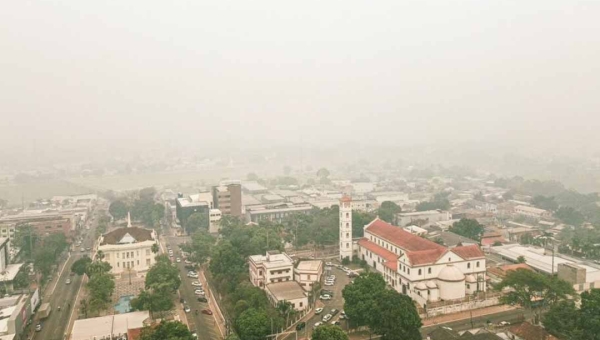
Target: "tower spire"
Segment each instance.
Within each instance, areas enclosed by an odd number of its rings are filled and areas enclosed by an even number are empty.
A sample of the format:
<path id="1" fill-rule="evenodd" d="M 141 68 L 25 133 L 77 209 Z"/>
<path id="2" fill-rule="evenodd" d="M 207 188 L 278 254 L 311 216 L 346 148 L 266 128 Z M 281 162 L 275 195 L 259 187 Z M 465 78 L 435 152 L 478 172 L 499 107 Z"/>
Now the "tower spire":
<path id="1" fill-rule="evenodd" d="M 353 256 L 352 233 L 352 200 L 350 196 L 345 195 L 340 199 L 339 212 L 340 210 L 339 225 L 340 239 L 339 248 L 340 261 L 347 257 L 350 261 Z"/>
<path id="2" fill-rule="evenodd" d="M 130 228 L 131 226 L 131 222 L 130 213 L 128 210 L 127 221 L 127 228 Z"/>

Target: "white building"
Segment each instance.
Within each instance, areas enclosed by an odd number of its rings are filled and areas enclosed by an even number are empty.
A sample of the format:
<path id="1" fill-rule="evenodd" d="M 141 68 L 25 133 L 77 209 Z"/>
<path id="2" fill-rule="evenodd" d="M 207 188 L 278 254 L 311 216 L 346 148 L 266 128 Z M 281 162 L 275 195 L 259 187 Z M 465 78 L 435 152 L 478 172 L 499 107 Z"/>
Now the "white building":
<path id="1" fill-rule="evenodd" d="M 321 277 L 323 273 L 323 265 L 322 261 L 318 260 L 311 260 L 309 261 L 300 261 L 294 270 L 294 278 L 304 290 L 308 291 L 312 290 L 312 288 L 315 282 L 320 282 Z"/>
<path id="2" fill-rule="evenodd" d="M 404 228 L 403 229 L 408 232 L 419 236 L 424 236 L 428 234 L 428 232 L 426 229 L 418 227 L 418 226 L 411 225 Z"/>
<path id="3" fill-rule="evenodd" d="M 249 274 L 251 283 L 255 286 L 264 289 L 267 284 L 279 282 L 293 281 L 294 269 L 294 264 L 292 259 L 287 254 L 276 251 L 268 251 L 265 256 L 261 255 L 254 255 L 249 257 Z"/>
<path id="4" fill-rule="evenodd" d="M 152 246 L 157 243 L 157 236 L 154 230 L 150 230 L 136 227 L 127 227 L 125 228 L 120 228 L 100 236 L 98 242 L 98 251 L 102 251 L 104 255 L 103 261 L 107 262 L 112 266 L 111 273 L 115 274 L 119 274 L 125 271 L 134 270 L 137 272 L 146 272 L 155 262 L 155 255 L 152 251 Z"/>
<path id="5" fill-rule="evenodd" d="M 432 210 L 428 211 L 424 211 L 405 213 L 398 213 L 396 216 L 398 221 L 398 225 L 402 226 L 406 226 L 414 222 L 419 221 L 425 221 L 428 223 L 433 223 L 437 222 L 448 221 L 452 219 L 451 213 L 447 211 L 437 210 Z"/>
<path id="6" fill-rule="evenodd" d="M 220 229 L 220 221 L 222 217 L 222 212 L 218 209 L 210 209 L 209 214 L 209 233 L 218 233 Z"/>
<path id="7" fill-rule="evenodd" d="M 273 306 L 277 306 L 280 301 L 286 301 L 290 302 L 293 308 L 297 311 L 302 311 L 306 309 L 308 305 L 308 299 L 306 294 L 296 281 L 289 281 L 285 282 L 271 283 L 266 285 L 266 290 L 267 296 L 273 305 Z"/>
<path id="8" fill-rule="evenodd" d="M 85 319 L 75 320 L 71 334 L 70 340 L 99 340 L 104 338 L 108 339 L 117 338 L 123 338 L 131 330 L 142 328 L 150 323 L 151 319 L 148 311 L 137 311 L 123 314 L 117 314 L 100 317 Z"/>
<path id="9" fill-rule="evenodd" d="M 537 208 L 529 206 L 521 205 L 519 205 L 514 208 L 515 213 L 519 214 L 520 215 L 526 216 L 534 218 L 542 218 L 549 217 L 552 215 L 546 210 Z"/>
<path id="10" fill-rule="evenodd" d="M 352 259 L 353 252 L 352 241 L 352 200 L 349 196 L 345 196 L 340 199 L 339 212 L 340 212 L 339 225 L 340 238 L 339 253 L 339 258 L 341 262 L 345 258 Z"/>
<path id="11" fill-rule="evenodd" d="M 456 247 L 449 249 L 436 243 L 412 234 L 402 229 L 377 218 L 364 227 L 364 237 L 358 241 L 359 256 L 375 269 L 382 274 L 387 283 L 399 292 L 406 294 L 422 305 L 437 301 L 462 299 L 469 294 L 486 290 L 485 276 L 486 272 L 486 262 L 484 254 L 477 245 Z"/>

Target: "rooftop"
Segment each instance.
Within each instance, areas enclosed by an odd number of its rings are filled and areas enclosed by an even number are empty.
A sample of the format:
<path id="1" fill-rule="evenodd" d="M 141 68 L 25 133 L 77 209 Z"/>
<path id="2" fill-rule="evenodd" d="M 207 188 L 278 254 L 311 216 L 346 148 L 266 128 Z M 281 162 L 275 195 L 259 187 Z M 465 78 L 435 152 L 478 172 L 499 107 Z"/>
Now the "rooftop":
<path id="1" fill-rule="evenodd" d="M 280 301 L 285 300 L 289 301 L 306 297 L 304 291 L 296 281 L 288 281 L 286 282 L 282 282 L 274 283 L 266 285 L 266 289 L 268 289 L 275 298 Z"/>
<path id="2" fill-rule="evenodd" d="M 257 183 L 257 182 L 252 181 L 250 182 L 244 182 L 242 185 L 243 189 L 247 190 L 248 191 L 265 191 L 268 189 L 263 186 Z"/>
<path id="3" fill-rule="evenodd" d="M 438 244 L 406 231 L 399 227 L 394 226 L 376 217 L 366 228 L 367 231 L 377 236 L 382 238 L 396 246 L 406 251 L 438 250 L 446 251 L 446 248 Z"/>
<path id="4" fill-rule="evenodd" d="M 420 211 L 416 212 L 400 213 L 397 215 L 402 216 L 415 216 L 430 215 L 434 215 L 438 214 L 445 213 L 445 211 L 437 210 L 430 210 L 428 211 Z"/>
<path id="5" fill-rule="evenodd" d="M 125 244 L 136 243 L 145 241 L 154 240 L 153 231 L 151 230 L 135 227 L 131 227 L 127 228 L 119 228 L 108 233 L 103 236 L 103 240 L 101 245 L 106 245 Z"/>
<path id="6" fill-rule="evenodd" d="M 285 266 L 293 266 L 293 260 L 287 254 L 283 253 L 267 252 L 267 255 L 253 255 L 249 257 L 251 261 L 257 264 L 262 264 L 266 268 L 273 268 Z"/>
<path id="7" fill-rule="evenodd" d="M 126 334 L 129 328 L 130 329 L 140 328 L 144 326 L 144 321 L 150 318 L 149 311 L 138 311 L 124 314 L 118 314 L 100 317 L 76 320 L 73 327 L 71 338 L 71 340 L 91 340 L 95 337 L 101 338 L 100 337 L 110 334 Z"/>
<path id="8" fill-rule="evenodd" d="M 297 266 L 296 269 L 304 271 L 318 271 L 319 269 L 322 265 L 322 261 L 318 260 L 308 260 L 304 261 L 300 261 Z"/>
<path id="9" fill-rule="evenodd" d="M 515 210 L 520 210 L 528 212 L 540 214 L 547 213 L 547 210 L 537 208 L 529 206 L 523 205 L 519 205 L 515 207 Z"/>
<path id="10" fill-rule="evenodd" d="M 19 263 L 21 264 L 11 264 L 7 265 L 4 271 L 0 273 L 0 282 L 9 281 L 13 281 L 16 276 L 19 272 L 24 263 Z"/>

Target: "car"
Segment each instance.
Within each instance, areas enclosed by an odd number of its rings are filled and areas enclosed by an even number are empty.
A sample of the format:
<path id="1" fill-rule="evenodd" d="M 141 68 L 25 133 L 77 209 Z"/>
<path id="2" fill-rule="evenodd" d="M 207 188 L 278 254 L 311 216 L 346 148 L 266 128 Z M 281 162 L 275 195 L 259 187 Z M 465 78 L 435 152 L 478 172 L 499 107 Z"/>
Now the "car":
<path id="1" fill-rule="evenodd" d="M 346 319 L 347 317 L 347 315 L 346 315 L 345 311 L 342 310 L 340 314 L 340 319 Z"/>
<path id="2" fill-rule="evenodd" d="M 198 339 L 198 337 L 197 332 L 192 332 L 191 334 L 194 339 Z"/>
<path id="3" fill-rule="evenodd" d="M 204 302 L 204 303 L 208 302 L 207 298 L 203 296 L 199 296 L 198 298 L 197 296 L 197 301 L 200 302 Z"/>
<path id="4" fill-rule="evenodd" d="M 330 313 L 333 317 L 334 316 L 340 311 L 338 310 L 334 308 L 335 309 L 331 309 Z"/>
<path id="5" fill-rule="evenodd" d="M 209 315 L 213 315 L 213 312 L 209 309 L 203 309 L 201 312 L 204 314 Z"/>
<path id="6" fill-rule="evenodd" d="M 198 278 L 198 274 L 194 273 L 190 274 L 188 274 L 188 277 L 193 278 Z"/>
<path id="7" fill-rule="evenodd" d="M 193 286 L 198 287 L 202 287 L 202 284 L 198 281 L 194 281 L 190 284 Z"/>
<path id="8" fill-rule="evenodd" d="M 326 262 L 326 266 L 330 266 L 330 267 L 335 265 L 331 262 Z"/>
<path id="9" fill-rule="evenodd" d="M 65 284 L 69 285 L 71 283 L 71 279 L 69 278 L 67 278 L 65 282 Z"/>
<path id="10" fill-rule="evenodd" d="M 316 308 L 315 310 L 315 314 L 318 315 L 322 313 L 323 312 L 323 308 Z"/>
<path id="11" fill-rule="evenodd" d="M 335 283 L 331 281 L 326 281 L 325 284 L 325 286 L 331 286 L 335 285 Z"/>
<path id="12" fill-rule="evenodd" d="M 189 313 L 191 310 L 189 306 L 185 306 L 184 308 L 184 312 L 187 313 Z"/>
<path id="13" fill-rule="evenodd" d="M 301 322 L 296 325 L 296 330 L 299 331 L 300 331 L 305 328 L 306 324 L 306 322 Z"/>
<path id="14" fill-rule="evenodd" d="M 333 325 L 337 325 L 337 326 L 341 325 L 341 322 L 336 320 L 335 321 L 331 321 L 332 326 Z"/>
<path id="15" fill-rule="evenodd" d="M 353 271 L 349 271 L 351 272 L 348 272 L 347 276 L 351 278 L 354 278 L 359 276 L 359 274 Z"/>
<path id="16" fill-rule="evenodd" d="M 194 294 L 199 295 L 200 295 L 204 296 L 205 294 L 206 293 L 202 290 L 198 289 L 199 290 L 195 290 L 194 293 Z"/>
<path id="17" fill-rule="evenodd" d="M 504 321 L 502 321 L 497 325 L 502 326 L 506 326 L 510 325 L 510 322 Z"/>
<path id="18" fill-rule="evenodd" d="M 185 259 L 184 263 L 189 265 L 189 264 L 193 263 L 192 262 L 186 259 Z"/>
<path id="19" fill-rule="evenodd" d="M 42 325 L 41 323 L 37 323 L 35 327 L 35 331 L 38 332 L 40 332 L 42 329 Z"/>
<path id="20" fill-rule="evenodd" d="M 181 259 L 180 258 L 176 258 L 176 262 L 179 263 L 181 262 Z"/>
<path id="21" fill-rule="evenodd" d="M 324 289 L 322 290 L 321 290 L 320 294 L 323 295 L 329 295 L 333 297 L 334 296 L 334 292 L 331 290 Z"/>
<path id="22" fill-rule="evenodd" d="M 169 253 L 169 257 L 173 257 L 173 253 Z"/>
<path id="23" fill-rule="evenodd" d="M 316 328 L 324 324 L 322 323 L 324 322 L 317 322 L 314 324 L 314 328 Z"/>
<path id="24" fill-rule="evenodd" d="M 321 295 L 320 298 L 322 300 L 331 300 L 331 296 L 326 294 L 325 295 Z"/>
<path id="25" fill-rule="evenodd" d="M 83 248 L 80 248 L 80 251 L 83 252 L 85 251 L 85 248 L 81 247 Z"/>
<path id="26" fill-rule="evenodd" d="M 327 314 L 323 316 L 322 321 L 324 322 L 328 322 L 333 316 L 331 314 Z"/>

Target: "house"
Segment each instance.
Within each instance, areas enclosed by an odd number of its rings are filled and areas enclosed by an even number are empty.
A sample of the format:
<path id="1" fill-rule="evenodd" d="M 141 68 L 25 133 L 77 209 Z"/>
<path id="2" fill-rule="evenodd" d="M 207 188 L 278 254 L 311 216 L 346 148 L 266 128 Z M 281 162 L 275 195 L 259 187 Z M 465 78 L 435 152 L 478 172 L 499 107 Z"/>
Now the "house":
<path id="1" fill-rule="evenodd" d="M 137 311 L 123 314 L 116 314 L 93 318 L 75 320 L 71 334 L 70 340 L 84 340 L 101 339 L 106 336 L 108 339 L 115 338 L 120 338 L 132 333 L 139 333 L 128 331 L 142 328 L 150 323 L 150 315 L 148 311 Z"/>
<path id="2" fill-rule="evenodd" d="M 511 326 L 508 331 L 513 335 L 519 337 L 524 340 L 559 340 L 558 338 L 548 333 L 545 329 L 540 326 L 533 325 L 528 322 L 523 322 L 523 323 Z"/>
<path id="3" fill-rule="evenodd" d="M 5 237 L 12 239 L 15 237 L 17 230 L 23 226 L 27 225 L 31 226 L 33 232 L 40 237 L 44 237 L 51 234 L 60 233 L 64 235 L 68 240 L 75 229 L 78 223 L 72 214 L 65 214 L 57 212 L 29 212 L 16 215 L 11 215 L 0 217 L 0 237 Z"/>
<path id="4" fill-rule="evenodd" d="M 449 249 L 436 243 L 412 234 L 398 227 L 392 225 L 378 218 L 364 227 L 364 237 L 358 240 L 358 251 L 359 257 L 384 276 L 386 282 L 397 291 L 409 296 L 423 306 L 430 302 L 463 299 L 466 295 L 486 290 L 485 276 L 486 272 L 486 260 L 484 254 L 477 245 L 462 246 Z"/>
<path id="5" fill-rule="evenodd" d="M 104 255 L 103 260 L 111 265 L 111 273 L 118 274 L 128 271 L 134 270 L 137 272 L 146 272 L 155 262 L 155 255 L 152 251 L 152 246 L 157 244 L 157 236 L 155 231 L 147 229 L 135 227 L 127 227 L 125 228 L 119 228 L 108 233 L 100 236 L 98 242 L 99 245 L 97 250 Z"/>
<path id="6" fill-rule="evenodd" d="M 308 291 L 312 290 L 312 288 L 315 282 L 320 282 L 321 277 L 323 273 L 323 265 L 322 261 L 318 260 L 311 260 L 309 261 L 300 261 L 294 270 L 294 278 L 304 290 Z"/>
<path id="7" fill-rule="evenodd" d="M 266 293 L 273 306 L 277 306 L 278 302 L 285 301 L 289 302 L 296 311 L 302 311 L 306 309 L 308 305 L 308 299 L 306 293 L 296 281 L 289 281 L 285 282 L 270 283 L 265 286 Z"/>
<path id="8" fill-rule="evenodd" d="M 213 197 L 211 192 L 202 192 L 197 194 L 189 195 L 185 197 L 181 194 L 178 194 L 178 198 L 176 200 L 176 215 L 178 224 L 184 227 L 187 220 L 192 214 L 197 213 L 205 214 L 207 219 L 207 225 L 209 212 L 213 207 Z"/>
<path id="9" fill-rule="evenodd" d="M 293 281 L 294 271 L 294 262 L 287 254 L 276 251 L 269 251 L 264 255 L 254 255 L 249 257 L 249 274 L 251 283 L 255 286 L 264 289 L 266 285 L 271 283 Z"/>
<path id="10" fill-rule="evenodd" d="M 39 291 L 37 290 L 31 295 L 24 294 L 14 295 L 8 295 L 4 298 L 0 298 L 0 339 L 23 339 L 27 338 L 26 328 L 33 318 L 33 312 L 39 301 Z"/>

